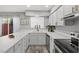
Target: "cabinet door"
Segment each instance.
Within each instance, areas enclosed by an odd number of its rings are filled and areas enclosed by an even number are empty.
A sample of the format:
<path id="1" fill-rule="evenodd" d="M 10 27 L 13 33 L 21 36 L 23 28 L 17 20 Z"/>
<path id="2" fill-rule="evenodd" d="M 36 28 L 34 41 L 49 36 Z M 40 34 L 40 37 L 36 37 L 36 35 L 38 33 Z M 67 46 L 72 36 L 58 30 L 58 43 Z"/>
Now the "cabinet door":
<path id="1" fill-rule="evenodd" d="M 27 44 L 26 40 L 27 40 L 25 36 L 23 39 L 23 52 L 25 52 L 27 48 L 26 42 Z"/>
<path id="2" fill-rule="evenodd" d="M 14 53 L 14 47 L 13 47 L 9 49 L 6 53 Z"/>
<path id="3" fill-rule="evenodd" d="M 57 15 L 56 17 L 57 12 L 54 12 L 52 15 L 52 25 L 56 25 L 56 23 L 57 17 L 56 19 Z"/>
<path id="4" fill-rule="evenodd" d="M 39 34 L 38 35 L 38 44 L 41 45 L 46 45 L 46 34 L 42 33 L 41 33 Z"/>
<path id="5" fill-rule="evenodd" d="M 31 33 L 30 36 L 30 45 L 37 45 L 38 44 L 38 40 L 39 40 L 37 36 L 37 34 L 33 33 Z"/>
<path id="6" fill-rule="evenodd" d="M 52 25 L 52 15 L 50 15 L 49 18 L 49 24 Z"/>
<path id="7" fill-rule="evenodd" d="M 23 51 L 23 40 L 20 40 L 15 46 L 15 53 L 22 53 Z"/>
<path id="8" fill-rule="evenodd" d="M 43 33 L 32 33 L 30 36 L 30 45 L 45 45 L 46 43 L 46 35 Z"/>
<path id="9" fill-rule="evenodd" d="M 62 17 L 63 19 L 63 6 L 62 6 L 55 12 L 57 12 L 56 17 L 57 15 L 57 20 L 60 21 L 61 19 Z"/>
<path id="10" fill-rule="evenodd" d="M 54 51 L 54 38 L 53 40 L 50 36 L 50 53 L 53 53 Z"/>
<path id="11" fill-rule="evenodd" d="M 63 16 L 63 6 L 62 6 L 56 11 L 57 13 L 57 17 L 56 22 L 57 20 L 57 26 L 63 26 L 64 24 L 64 20 L 62 20 Z"/>
<path id="12" fill-rule="evenodd" d="M 28 47 L 30 42 L 29 41 L 29 35 L 27 35 L 26 38 L 26 50 Z"/>
<path id="13" fill-rule="evenodd" d="M 25 35 L 27 36 L 23 37 L 23 52 L 25 53 L 28 47 L 29 43 L 29 35 Z"/>
<path id="14" fill-rule="evenodd" d="M 68 14 L 72 13 L 72 9 L 73 5 L 63 5 L 63 12 L 64 16 Z"/>

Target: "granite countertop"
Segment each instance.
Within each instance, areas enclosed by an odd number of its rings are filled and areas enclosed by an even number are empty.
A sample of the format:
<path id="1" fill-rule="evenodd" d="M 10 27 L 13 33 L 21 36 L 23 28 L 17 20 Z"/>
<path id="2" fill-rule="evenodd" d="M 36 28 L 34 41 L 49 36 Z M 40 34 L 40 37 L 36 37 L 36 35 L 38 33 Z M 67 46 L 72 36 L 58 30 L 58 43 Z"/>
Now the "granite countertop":
<path id="1" fill-rule="evenodd" d="M 9 38 L 8 35 L 1 37 L 0 38 L 0 52 L 5 52 L 13 46 L 20 40 L 25 36 L 29 34 L 30 33 L 46 33 L 53 39 L 59 39 L 57 38 L 62 39 L 70 39 L 70 37 L 66 35 L 63 34 L 62 36 L 62 34 L 55 31 L 56 32 L 50 32 L 44 31 L 36 32 L 32 30 L 22 30 L 20 31 L 12 34 L 16 37 L 14 38 Z"/>

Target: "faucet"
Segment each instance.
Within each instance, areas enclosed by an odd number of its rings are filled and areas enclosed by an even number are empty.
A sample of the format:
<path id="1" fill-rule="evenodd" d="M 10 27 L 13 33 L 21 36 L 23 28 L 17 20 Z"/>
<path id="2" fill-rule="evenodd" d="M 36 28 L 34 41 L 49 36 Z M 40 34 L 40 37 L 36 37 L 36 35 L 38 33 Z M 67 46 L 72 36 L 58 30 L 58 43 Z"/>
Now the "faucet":
<path id="1" fill-rule="evenodd" d="M 40 25 L 36 24 L 38 25 L 35 25 L 37 31 L 39 31 L 40 27 Z"/>

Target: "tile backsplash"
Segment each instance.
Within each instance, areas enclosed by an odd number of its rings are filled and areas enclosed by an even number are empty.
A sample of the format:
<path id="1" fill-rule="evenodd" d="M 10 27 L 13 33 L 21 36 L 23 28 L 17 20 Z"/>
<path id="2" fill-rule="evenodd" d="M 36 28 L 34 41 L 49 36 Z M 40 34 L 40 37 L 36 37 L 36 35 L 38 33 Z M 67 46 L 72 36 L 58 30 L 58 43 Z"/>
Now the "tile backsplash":
<path id="1" fill-rule="evenodd" d="M 72 32 L 78 31 L 79 33 L 79 20 L 77 20 L 75 24 L 70 26 L 56 26 L 56 30 L 62 31 L 67 33 Z"/>

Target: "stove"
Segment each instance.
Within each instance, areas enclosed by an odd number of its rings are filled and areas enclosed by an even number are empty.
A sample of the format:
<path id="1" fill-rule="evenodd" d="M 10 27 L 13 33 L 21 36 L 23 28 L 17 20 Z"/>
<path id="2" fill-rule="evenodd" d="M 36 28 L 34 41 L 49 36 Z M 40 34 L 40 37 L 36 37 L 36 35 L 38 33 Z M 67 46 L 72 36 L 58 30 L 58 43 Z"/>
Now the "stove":
<path id="1" fill-rule="evenodd" d="M 71 32 L 71 46 L 74 47 L 79 53 L 79 32 Z"/>

